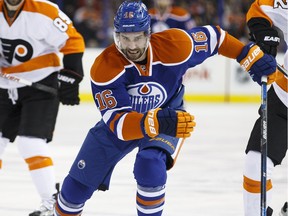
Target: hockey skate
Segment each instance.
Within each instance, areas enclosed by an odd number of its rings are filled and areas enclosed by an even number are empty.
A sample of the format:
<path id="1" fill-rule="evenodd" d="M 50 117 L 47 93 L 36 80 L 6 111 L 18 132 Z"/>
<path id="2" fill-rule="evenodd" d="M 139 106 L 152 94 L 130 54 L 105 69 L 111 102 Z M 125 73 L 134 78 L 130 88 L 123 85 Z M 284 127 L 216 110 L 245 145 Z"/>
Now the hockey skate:
<path id="1" fill-rule="evenodd" d="M 50 200 L 42 201 L 41 205 L 40 203 L 40 207 L 33 212 L 28 215 L 31 216 L 53 216 L 53 209 L 56 202 L 57 197 L 59 192 L 59 183 L 56 184 L 56 189 L 57 191 Z"/>
<path id="2" fill-rule="evenodd" d="M 29 216 L 53 216 L 53 207 L 55 203 L 55 199 L 52 205 L 52 203 L 49 203 L 49 205 L 42 203 L 41 204 L 39 208 L 40 209 L 35 210 L 35 211 L 29 214 Z"/>
<path id="3" fill-rule="evenodd" d="M 280 211 L 279 216 L 288 216 L 288 208 L 287 203 L 286 201 L 281 209 L 281 213 Z"/>

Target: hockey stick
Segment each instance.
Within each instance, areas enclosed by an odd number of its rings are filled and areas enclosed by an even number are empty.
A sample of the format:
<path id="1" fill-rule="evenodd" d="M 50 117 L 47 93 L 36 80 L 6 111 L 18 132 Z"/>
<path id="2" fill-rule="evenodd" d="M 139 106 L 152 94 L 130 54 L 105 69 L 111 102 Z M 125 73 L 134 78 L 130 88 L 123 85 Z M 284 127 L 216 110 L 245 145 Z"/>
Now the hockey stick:
<path id="1" fill-rule="evenodd" d="M 58 92 L 57 93 L 57 89 L 44 85 L 40 83 L 37 83 L 29 81 L 25 79 L 16 77 L 12 75 L 5 73 L 1 73 L 0 71 L 0 77 L 13 81 L 23 84 L 27 86 L 29 86 L 42 91 L 47 92 L 51 94 L 56 96 Z"/>
<path id="2" fill-rule="evenodd" d="M 261 85 L 261 136 L 261 202 L 260 204 L 261 216 L 266 216 L 266 191 L 267 171 L 267 76 L 262 76 Z"/>

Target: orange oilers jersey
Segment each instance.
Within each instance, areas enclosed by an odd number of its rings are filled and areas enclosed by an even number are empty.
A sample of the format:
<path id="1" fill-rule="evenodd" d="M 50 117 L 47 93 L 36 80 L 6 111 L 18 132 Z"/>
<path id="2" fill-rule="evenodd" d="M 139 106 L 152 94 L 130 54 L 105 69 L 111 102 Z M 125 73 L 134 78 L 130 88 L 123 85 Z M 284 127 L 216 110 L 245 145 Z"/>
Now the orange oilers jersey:
<path id="1" fill-rule="evenodd" d="M 7 10 L 4 1 L 0 1 L 0 21 L 1 25 L 0 32 L 0 72 L 7 73 L 34 82 L 36 82 L 43 79 L 52 73 L 62 68 L 59 56 L 60 51 L 64 54 L 83 53 L 85 47 L 83 39 L 73 26 L 72 22 L 64 13 L 60 11 L 57 5 L 45 0 L 25 0 L 23 5 L 16 12 L 13 18 L 8 17 Z M 24 86 L 19 83 L 0 78 L 0 88 L 16 88 Z"/>
<path id="2" fill-rule="evenodd" d="M 188 30 L 195 26 L 196 25 L 194 21 L 191 18 L 190 14 L 184 9 L 180 7 L 172 6 L 174 7 L 169 7 L 166 12 L 162 15 L 158 12 L 156 8 L 152 8 L 148 11 L 151 17 L 151 28 L 152 32 L 158 32 L 169 29 L 170 28 L 179 28 L 184 30 Z"/>
<path id="3" fill-rule="evenodd" d="M 202 63 L 206 59 L 218 53 L 234 58 L 239 55 L 244 45 L 219 28 L 214 26 L 195 27 L 188 31 L 184 31 L 179 29 L 171 29 L 151 35 L 148 51 L 147 63 L 142 65 L 133 62 L 125 58 L 117 49 L 114 44 L 104 50 L 96 59 L 90 71 L 93 97 L 97 106 L 101 113 L 103 120 L 119 139 L 124 140 L 130 140 L 142 138 L 143 134 L 141 130 L 140 123 L 144 113 L 151 109 L 162 107 L 172 107 L 177 109 L 173 103 L 175 98 L 182 86 L 182 78 L 187 69 Z M 233 49 L 229 48 L 233 42 Z"/>
<path id="4" fill-rule="evenodd" d="M 260 17 L 264 18 L 270 22 L 272 27 L 273 25 L 279 28 L 283 32 L 284 40 L 288 47 L 288 7 L 287 0 L 256 0 L 251 6 L 247 14 L 247 22 L 252 18 L 256 17 Z M 285 105 L 288 106 L 288 100 L 287 91 L 288 85 L 287 78 L 281 74 L 280 78 L 273 84 L 275 90 L 278 96 Z M 288 69 L 288 49 L 284 56 L 284 68 Z"/>

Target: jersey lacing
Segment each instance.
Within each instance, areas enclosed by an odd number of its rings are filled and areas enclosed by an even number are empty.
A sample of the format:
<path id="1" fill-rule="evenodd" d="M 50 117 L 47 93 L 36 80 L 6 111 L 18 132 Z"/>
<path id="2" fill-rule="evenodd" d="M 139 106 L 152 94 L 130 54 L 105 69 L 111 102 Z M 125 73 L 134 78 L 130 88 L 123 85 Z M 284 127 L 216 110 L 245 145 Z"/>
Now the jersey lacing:
<path id="1" fill-rule="evenodd" d="M 17 88 L 11 88 L 13 89 L 8 89 L 8 96 L 10 100 L 11 98 L 12 103 L 15 104 L 16 104 L 16 102 L 18 99 L 18 92 Z"/>

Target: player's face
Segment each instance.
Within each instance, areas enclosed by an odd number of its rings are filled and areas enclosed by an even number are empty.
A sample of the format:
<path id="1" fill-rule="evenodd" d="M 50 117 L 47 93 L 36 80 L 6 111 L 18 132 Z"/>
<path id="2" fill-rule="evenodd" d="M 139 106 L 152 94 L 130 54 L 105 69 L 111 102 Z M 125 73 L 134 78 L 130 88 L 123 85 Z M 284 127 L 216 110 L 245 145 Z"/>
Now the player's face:
<path id="1" fill-rule="evenodd" d="M 126 57 L 127 58 L 132 61 L 141 61 L 145 59 L 147 54 L 146 53 L 147 45 L 148 47 L 149 37 L 143 32 L 133 32 L 129 33 L 118 33 L 117 35 L 116 44 L 121 51 Z"/>

